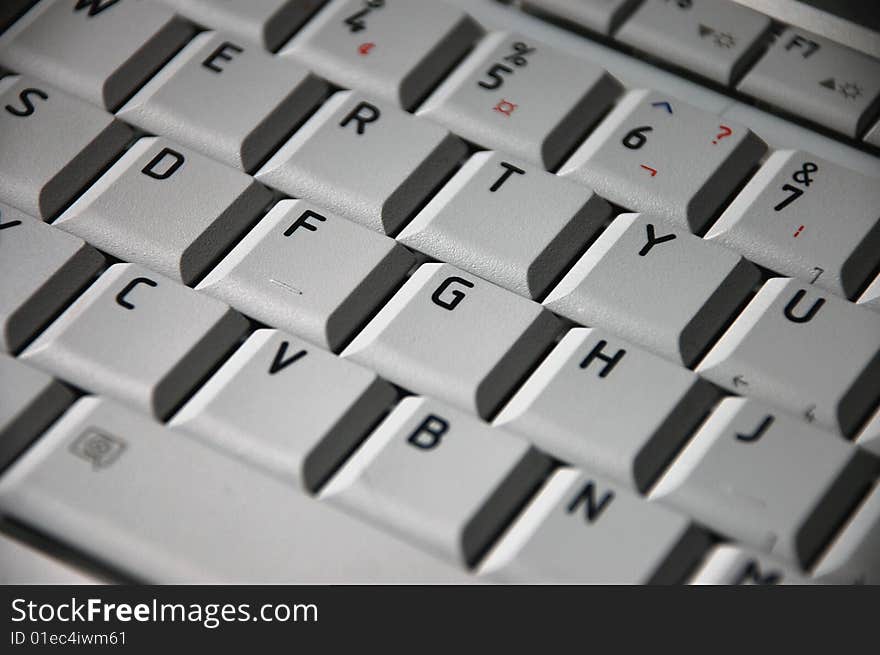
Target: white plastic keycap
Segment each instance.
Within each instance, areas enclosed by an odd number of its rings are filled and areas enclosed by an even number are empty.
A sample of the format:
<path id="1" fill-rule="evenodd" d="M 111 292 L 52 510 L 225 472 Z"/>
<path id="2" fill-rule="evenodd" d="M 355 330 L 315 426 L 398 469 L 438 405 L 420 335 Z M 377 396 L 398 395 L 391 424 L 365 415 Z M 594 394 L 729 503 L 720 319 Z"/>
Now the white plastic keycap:
<path id="1" fill-rule="evenodd" d="M 401 402 L 327 485 L 321 497 L 353 514 L 377 522 L 401 537 L 454 563 L 472 565 L 490 541 L 541 480 L 549 467 L 549 461 L 523 441 L 486 425 L 473 417 L 432 400 L 410 396 Z"/>
<path id="2" fill-rule="evenodd" d="M 759 551 L 732 544 L 722 544 L 713 548 L 688 582 L 692 585 L 804 585 L 812 583 L 807 577 L 790 566 Z"/>
<path id="3" fill-rule="evenodd" d="M 543 16 L 549 16 L 581 28 L 585 28 L 604 35 L 609 35 L 616 30 L 619 25 L 634 7 L 638 5 L 638 0 L 522 0 L 521 5 L 525 10 Z"/>
<path id="4" fill-rule="evenodd" d="M 248 462 L 287 483 L 314 493 L 379 419 L 397 397 L 393 387 L 371 372 L 292 336 L 273 330 L 263 329 L 254 333 L 170 420 L 170 427 L 188 432 L 235 457 Z"/>
<path id="5" fill-rule="evenodd" d="M 858 304 L 869 309 L 876 311 L 880 311 L 880 274 L 878 274 L 858 299 Z"/>
<path id="6" fill-rule="evenodd" d="M 549 347 L 560 327 L 559 321 L 539 305 L 447 264 L 423 264 L 343 351 L 343 355 L 377 372 L 385 378 L 409 390 L 435 397 L 486 418 L 493 412 L 511 389 Z"/>
<path id="7" fill-rule="evenodd" d="M 490 552 L 480 567 L 480 574 L 491 580 L 508 583 L 547 584 L 669 584 L 681 582 L 709 545 L 707 535 L 693 526 L 687 518 L 664 507 L 650 503 L 623 487 L 590 474 L 571 469 L 562 469 L 555 472 Z"/>
<path id="8" fill-rule="evenodd" d="M 373 100 L 350 91 L 340 91 L 333 95 L 272 157 L 257 173 L 259 181 L 293 196 L 306 199 L 385 234 L 395 233 L 424 200 L 449 174 L 466 153 L 464 144 L 444 129 L 428 121 L 417 118 L 387 102 Z"/>

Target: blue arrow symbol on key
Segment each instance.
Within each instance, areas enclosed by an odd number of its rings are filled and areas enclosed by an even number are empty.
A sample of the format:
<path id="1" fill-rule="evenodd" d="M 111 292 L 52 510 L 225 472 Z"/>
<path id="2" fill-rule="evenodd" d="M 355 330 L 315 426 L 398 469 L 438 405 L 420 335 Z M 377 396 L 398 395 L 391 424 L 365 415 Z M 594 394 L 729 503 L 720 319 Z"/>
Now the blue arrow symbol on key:
<path id="1" fill-rule="evenodd" d="M 654 102 L 650 104 L 654 107 L 664 107 L 669 114 L 674 114 L 670 103 L 666 101 L 660 101 L 658 102 Z"/>

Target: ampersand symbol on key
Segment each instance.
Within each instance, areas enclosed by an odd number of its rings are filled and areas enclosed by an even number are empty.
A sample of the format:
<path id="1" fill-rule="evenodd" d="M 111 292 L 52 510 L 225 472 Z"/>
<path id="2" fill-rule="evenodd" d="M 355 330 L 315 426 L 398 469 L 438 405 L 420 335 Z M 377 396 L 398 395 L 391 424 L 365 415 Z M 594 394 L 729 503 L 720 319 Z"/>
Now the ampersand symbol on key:
<path id="1" fill-rule="evenodd" d="M 818 166 L 812 162 L 806 162 L 800 170 L 794 173 L 792 177 L 794 181 L 805 186 L 809 186 L 813 180 L 809 174 L 818 171 Z"/>

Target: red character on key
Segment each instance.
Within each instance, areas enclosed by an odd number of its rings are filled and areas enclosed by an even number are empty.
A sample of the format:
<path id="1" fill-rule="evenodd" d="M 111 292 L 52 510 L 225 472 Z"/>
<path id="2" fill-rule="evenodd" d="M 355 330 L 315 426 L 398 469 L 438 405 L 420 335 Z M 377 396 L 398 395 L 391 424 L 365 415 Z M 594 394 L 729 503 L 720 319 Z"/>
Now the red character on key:
<path id="1" fill-rule="evenodd" d="M 518 105 L 510 102 L 504 99 L 503 99 L 494 106 L 494 110 L 503 114 L 507 117 L 510 117 L 511 113 L 517 109 Z"/>
<path id="2" fill-rule="evenodd" d="M 361 56 L 365 56 L 369 54 L 371 50 L 375 47 L 375 43 L 367 42 L 362 44 L 358 47 L 358 51 Z"/>

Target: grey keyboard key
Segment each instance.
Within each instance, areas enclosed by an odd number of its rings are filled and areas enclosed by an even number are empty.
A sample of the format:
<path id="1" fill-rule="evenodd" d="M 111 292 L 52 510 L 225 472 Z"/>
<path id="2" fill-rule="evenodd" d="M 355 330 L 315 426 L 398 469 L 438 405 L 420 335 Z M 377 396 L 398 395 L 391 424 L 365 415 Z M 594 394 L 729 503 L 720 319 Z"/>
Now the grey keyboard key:
<path id="1" fill-rule="evenodd" d="M 330 3 L 293 38 L 280 54 L 301 63 L 342 87 L 352 88 L 396 104 L 405 109 L 411 109 L 470 48 L 483 32 L 478 24 L 452 4 L 430 0 L 338 0 Z"/>
<path id="2" fill-rule="evenodd" d="M 519 434 L 544 451 L 570 464 L 599 472 L 639 492 L 644 492 L 714 403 L 718 393 L 694 374 L 596 328 L 576 328 L 569 331 L 496 417 L 493 424 Z"/>
<path id="3" fill-rule="evenodd" d="M 134 264 L 116 264 L 110 268 L 21 354 L 24 361 L 54 374 L 78 387 L 113 397 L 158 417 L 164 417 L 234 344 L 248 326 L 245 319 L 221 303 Z"/>
<path id="4" fill-rule="evenodd" d="M 4 469 L 26 446 L 54 421 L 73 400 L 74 396 L 72 392 L 43 372 L 28 366 L 18 360 L 0 353 L 0 470 Z"/>
<path id="5" fill-rule="evenodd" d="M 549 461 L 523 441 L 483 424 L 477 419 L 432 400 L 410 396 L 401 402 L 327 485 L 322 497 L 356 516 L 368 518 L 411 542 L 453 562 L 472 565 L 491 540 L 549 469 Z"/>
<path id="6" fill-rule="evenodd" d="M 843 584 L 864 584 L 875 585 L 880 584 L 880 485 L 875 484 L 843 527 L 813 570 L 813 575 L 823 582 L 831 582 Z"/>
<path id="7" fill-rule="evenodd" d="M 546 172 L 521 160 L 509 158 L 500 153 L 480 152 L 475 154 L 398 235 L 399 241 L 436 259 L 453 264 L 524 296 L 534 299 L 542 295 L 549 285 L 584 247 L 610 216 L 611 207 L 587 188 Z"/>
<path id="8" fill-rule="evenodd" d="M 429 121 L 421 120 L 387 103 L 369 99 L 348 90 L 333 95 L 272 157 L 256 174 L 259 180 L 290 195 L 307 199 L 380 232 L 391 234 L 398 230 L 424 200 L 451 172 L 466 153 L 465 145 L 450 133 Z"/>
<path id="9" fill-rule="evenodd" d="M 803 567 L 807 566 L 827 540 L 868 482 L 876 466 L 855 448 L 839 438 L 744 398 L 728 398 L 723 401 L 673 463 L 651 492 L 651 498 L 670 504 L 714 530 Z"/>
<path id="10" fill-rule="evenodd" d="M 189 284 L 220 256 L 271 200 L 271 193 L 246 174 L 161 138 L 147 137 L 138 141 L 117 162 L 65 211 L 53 225 L 79 236 L 102 250 L 123 260 L 141 264 L 177 281 Z"/>
<path id="11" fill-rule="evenodd" d="M 236 42 L 219 33 L 207 32 L 197 36 L 138 92 L 117 114 L 120 118 L 150 132 L 167 137 L 245 171 L 252 171 L 306 117 L 325 95 L 327 87 L 325 83 L 297 65 L 279 60 L 253 45 Z"/>
<path id="12" fill-rule="evenodd" d="M 693 107 L 657 92 L 637 90 L 628 93 L 559 170 L 560 174 L 588 185 L 603 197 L 628 209 L 666 218 L 684 228 L 698 233 L 757 164 L 767 148 L 764 142 L 743 126 Z"/>
<path id="13" fill-rule="evenodd" d="M 851 435 L 880 397 L 880 316 L 796 280 L 778 278 L 769 280 L 702 361 L 696 370 L 700 375 L 733 392 L 766 401 L 831 431 L 846 436 Z"/>
<path id="14" fill-rule="evenodd" d="M 396 399 L 396 390 L 373 373 L 296 338 L 277 331 L 263 329 L 254 333 L 172 418 L 170 427 L 185 431 L 241 460 L 246 461 L 287 483 L 314 493 Z"/>
<path id="15" fill-rule="evenodd" d="M 544 300 L 544 305 L 553 311 L 581 324 L 599 326 L 685 366 L 691 366 L 748 296 L 759 280 L 758 270 L 736 253 L 701 239 L 683 230 L 674 228 L 663 221 L 636 214 L 624 214 L 617 217 Z"/>
<path id="16" fill-rule="evenodd" d="M 104 261 L 100 253 L 77 238 L 60 231 L 5 205 L 0 204 L 0 352 L 15 353 L 67 302 L 97 274 Z"/>
<path id="17" fill-rule="evenodd" d="M 22 541 L 0 533 L 0 585 L 79 585 L 104 584 L 105 582 L 91 573 L 80 569 L 47 554 Z"/>
<path id="18" fill-rule="evenodd" d="M 851 137 L 859 136 L 874 116 L 880 94 L 880 63 L 864 54 L 818 36 L 793 28 L 787 28 L 775 40 L 773 44 L 756 65 L 748 72 L 737 86 L 738 90 L 793 114 L 810 120 Z"/>
<path id="19" fill-rule="evenodd" d="M 130 129 L 111 115 L 85 102 L 35 80 L 17 76 L 0 79 L 0 176 L 0 201 L 13 205 L 31 215 L 43 219 L 51 218 L 120 152 L 131 136 Z"/>
<path id="20" fill-rule="evenodd" d="M 527 11 L 560 19 L 574 25 L 592 30 L 604 35 L 609 35 L 616 30 L 619 25 L 637 4 L 640 0 L 523 0 L 520 5 Z"/>
<path id="21" fill-rule="evenodd" d="M 555 473 L 495 546 L 481 565 L 480 575 L 503 582 L 538 584 L 667 584 L 681 582 L 708 546 L 708 537 L 690 524 L 687 518 L 663 507 L 649 503 L 624 487 L 573 469 L 561 469 Z"/>
<path id="22" fill-rule="evenodd" d="M 390 583 L 469 582 L 468 576 L 378 530 L 349 517 L 258 470 L 184 434 L 174 432 L 133 411 L 103 399 L 83 398 L 0 480 L 0 512 L 68 545 L 132 579 L 158 583 Z"/>
<path id="23" fill-rule="evenodd" d="M 418 110 L 418 114 L 441 123 L 462 137 L 479 145 L 508 153 L 548 169 L 556 168 L 564 156 L 604 113 L 619 95 L 621 87 L 617 80 L 589 62 L 519 34 L 493 33 L 483 39 L 469 56 L 459 65 Z"/>
<path id="24" fill-rule="evenodd" d="M 880 262 L 880 220 L 877 208 L 880 204 L 880 188 L 875 180 L 805 152 L 785 150 L 773 153 L 726 209 L 720 218 L 707 232 L 706 237 L 739 252 L 749 259 L 779 274 L 796 277 L 848 298 L 857 292 Z"/>
<path id="25" fill-rule="evenodd" d="M 153 2 L 122 2 L 60 0 L 39 3 L 13 26 L 0 40 L 0 64 L 12 70 L 30 75 L 109 110 L 113 111 L 190 38 L 194 29 L 185 22 L 175 19 L 173 13 L 160 4 Z"/>
<path id="26" fill-rule="evenodd" d="M 738 78 L 757 55 L 763 38 L 772 23 L 768 17 L 734 2 L 723 0 L 689 0 L 685 2 L 671 2 L 667 0 L 645 0 L 616 33 L 617 40 L 724 85 L 728 85 Z"/>
<path id="27" fill-rule="evenodd" d="M 880 311 L 880 274 L 879 274 L 864 291 L 857 301 L 859 305 L 875 311 Z"/>
<path id="28" fill-rule="evenodd" d="M 447 264 L 423 264 L 341 354 L 376 371 L 385 378 L 409 390 L 430 395 L 486 418 L 492 414 L 510 390 L 550 346 L 560 326 L 558 320 L 536 303 L 527 300 Z"/>
<path id="29" fill-rule="evenodd" d="M 786 564 L 758 551 L 731 544 L 725 544 L 714 547 L 688 582 L 692 585 L 804 585 L 811 584 L 810 579 Z"/>
<path id="30" fill-rule="evenodd" d="M 306 200 L 282 200 L 250 231 L 225 259 L 204 278 L 197 288 L 262 322 L 297 334 L 327 349 L 338 350 L 395 289 L 415 263 L 415 258 L 394 240 L 324 210 Z"/>
<path id="31" fill-rule="evenodd" d="M 323 4 L 324 0 L 249 0 L 245 2 L 216 2 L 216 0 L 161 0 L 178 13 L 203 26 L 224 31 L 273 51 L 277 50 L 291 34 L 296 31 Z"/>

